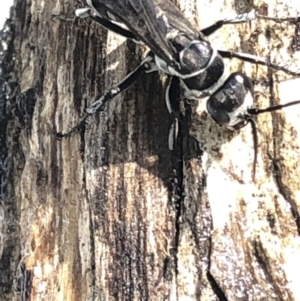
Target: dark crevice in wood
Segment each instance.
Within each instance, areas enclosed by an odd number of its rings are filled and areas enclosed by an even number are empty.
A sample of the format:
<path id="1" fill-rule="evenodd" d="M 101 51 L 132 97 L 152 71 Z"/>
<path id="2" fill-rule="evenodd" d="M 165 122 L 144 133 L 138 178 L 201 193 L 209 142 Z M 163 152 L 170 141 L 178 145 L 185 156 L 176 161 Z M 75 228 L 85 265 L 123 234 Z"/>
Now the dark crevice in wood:
<path id="1" fill-rule="evenodd" d="M 16 183 L 16 178 L 20 177 L 20 172 L 24 166 L 24 159 L 22 150 L 19 144 L 20 126 L 18 126 L 13 114 L 17 97 L 20 92 L 20 88 L 18 83 L 18 79 L 16 54 L 18 45 L 15 41 L 17 35 L 16 32 L 19 26 L 24 24 L 25 12 L 26 10 L 24 1 L 20 1 L 16 3 L 15 10 L 12 10 L 11 18 L 7 20 L 0 34 L 0 112 L 0 209 L 0 213 L 3 218 L 0 223 L 0 227 L 1 237 L 5 239 L 0 241 L 0 299 L 4 301 L 13 299 L 13 288 L 15 273 L 17 269 L 17 262 L 20 258 L 20 233 L 19 220 L 20 214 L 16 202 L 14 190 Z M 1 47 L 6 43 L 6 49 Z"/>
<path id="2" fill-rule="evenodd" d="M 300 51 L 300 18 L 297 23 L 296 21 L 295 32 L 294 36 L 292 40 L 291 47 L 293 52 Z"/>
<path id="3" fill-rule="evenodd" d="M 269 283 L 272 283 L 272 280 L 269 272 L 267 267 L 266 260 L 265 256 L 263 256 L 263 251 L 262 247 L 257 241 L 253 241 L 254 255 L 255 256 L 258 263 L 264 273 L 264 274 L 266 278 Z"/>
<path id="4" fill-rule="evenodd" d="M 95 256 L 96 252 L 95 239 L 95 230 L 93 221 L 92 217 L 93 217 L 91 206 L 89 204 L 89 218 L 90 238 L 90 246 L 91 264 L 91 268 L 92 274 L 91 285 L 93 288 L 97 287 L 96 280 L 96 260 Z M 93 295 L 93 299 L 91 300 L 96 300 L 96 293 L 94 290 Z"/>
<path id="5" fill-rule="evenodd" d="M 279 159 L 273 158 L 269 152 L 268 156 L 272 163 L 273 169 L 273 175 L 278 188 L 279 193 L 280 193 L 285 200 L 289 203 L 292 216 L 295 221 L 297 229 L 298 235 L 300 235 L 300 214 L 299 214 L 296 202 L 290 197 L 291 193 L 287 187 L 283 184 L 281 171 L 278 163 Z"/>
<path id="6" fill-rule="evenodd" d="M 177 170 L 178 172 L 177 176 L 178 182 L 178 191 L 177 198 L 175 201 L 175 208 L 176 212 L 175 223 L 175 253 L 174 251 L 175 259 L 175 272 L 177 276 L 180 273 L 178 269 L 178 258 L 177 256 L 178 252 L 178 248 L 180 245 L 180 239 L 182 223 L 182 218 L 184 202 L 183 187 L 183 170 L 182 161 L 181 159 L 178 163 L 178 165 L 179 165 Z"/>
<path id="7" fill-rule="evenodd" d="M 20 274 L 18 278 L 16 279 L 15 290 L 20 296 L 20 300 L 23 301 L 30 301 L 31 298 L 30 298 L 32 287 L 33 271 L 31 270 L 27 270 L 25 265 L 23 262 L 20 267 Z"/>
<path id="8" fill-rule="evenodd" d="M 203 170 L 201 168 L 201 174 L 195 174 L 189 180 L 200 179 L 198 187 L 195 187 L 195 196 L 194 196 L 191 204 L 185 204 L 185 208 L 189 213 L 183 213 L 185 222 L 189 224 L 193 239 L 197 247 L 198 253 L 198 257 L 201 258 L 201 261 L 207 263 L 204 270 L 200 263 L 197 267 L 197 276 L 198 274 L 197 286 L 199 290 L 199 296 L 200 298 L 202 289 L 207 286 L 211 286 L 217 297 L 221 300 L 227 300 L 222 290 L 216 282 L 210 272 L 211 254 L 211 235 L 213 226 L 210 206 L 205 192 L 206 190 L 206 176 Z M 185 101 L 184 141 L 183 152 L 184 161 L 188 170 L 191 168 L 190 161 L 191 160 L 199 166 L 202 166 L 202 159 L 203 151 L 200 149 L 198 141 L 193 137 L 189 135 L 189 130 L 193 120 L 191 119 L 192 113 L 191 105 Z M 186 207 L 190 205 L 190 209 Z"/>
<path id="9" fill-rule="evenodd" d="M 263 273 L 267 283 L 271 286 L 273 291 L 276 292 L 276 288 L 274 285 L 274 281 L 272 276 L 272 272 L 269 271 L 268 264 L 268 256 L 266 255 L 262 245 L 261 242 L 256 240 L 252 242 L 253 247 L 254 251 L 254 255 Z M 280 296 L 280 292 L 278 290 L 277 292 L 277 296 Z"/>
<path id="10" fill-rule="evenodd" d="M 11 112 L 9 107 L 7 107 L 7 98 L 9 95 L 11 87 L 10 88 L 9 82 L 11 79 L 11 74 L 13 67 L 11 63 L 14 56 L 14 49 L 13 45 L 14 35 L 14 27 L 11 22 L 11 20 L 7 20 L 6 24 L 4 26 L 2 31 L 0 31 L 0 40 L 7 43 L 7 50 L 2 49 L 2 43 L 0 43 L 0 98 L 0 156 L 1 160 L 0 171 L 0 187 L 1 191 L 0 196 L 0 205 L 5 198 L 6 198 L 7 188 L 8 157 L 7 132 L 8 121 L 11 116 Z"/>
<path id="11" fill-rule="evenodd" d="M 166 256 L 164 259 L 163 264 L 163 278 L 167 281 L 172 281 L 172 259 L 171 261 L 170 256 Z M 158 282 L 157 287 L 159 284 Z"/>
<path id="12" fill-rule="evenodd" d="M 209 270 L 207 273 L 207 278 L 210 284 L 212 289 L 216 295 L 218 297 L 219 301 L 228 301 L 228 300 L 225 295 L 223 291 L 213 276 L 210 272 Z"/>
<path id="13" fill-rule="evenodd" d="M 277 151 L 278 147 L 277 146 L 277 139 L 273 139 L 273 155 L 271 155 L 269 151 L 267 154 L 272 163 L 273 169 L 273 176 L 277 185 L 279 193 L 282 195 L 285 200 L 289 203 L 292 216 L 295 221 L 297 229 L 298 235 L 300 235 L 300 217 L 297 206 L 296 202 L 291 197 L 292 194 L 283 182 L 282 180 L 282 176 L 280 167 L 278 163 L 279 161 Z M 268 77 L 270 85 L 269 87 L 270 99 L 270 105 L 273 106 L 275 105 L 274 98 L 275 100 L 274 83 L 273 74 L 273 70 L 269 68 L 268 71 Z M 272 116 L 273 133 L 273 137 L 277 137 L 280 132 L 277 125 L 277 120 L 274 113 Z"/>
<path id="14" fill-rule="evenodd" d="M 90 283 L 93 288 L 97 287 L 96 280 L 96 260 L 95 256 L 96 252 L 96 246 L 95 239 L 96 235 L 95 230 L 95 223 L 93 219 L 94 218 L 93 211 L 95 211 L 95 209 L 90 202 L 87 186 L 86 177 L 86 165 L 84 164 L 85 160 L 85 149 L 86 145 L 85 136 L 85 124 L 82 129 L 80 131 L 80 137 L 81 145 L 80 149 L 81 153 L 81 157 L 83 164 L 83 173 L 82 180 L 84 191 L 83 195 L 86 200 L 88 204 L 89 216 L 89 232 L 90 234 L 89 249 L 91 265 L 91 283 Z M 95 289 L 94 289 L 93 294 L 92 301 L 97 299 L 97 297 Z"/>
<path id="15" fill-rule="evenodd" d="M 32 122 L 32 118 L 35 106 L 37 99 L 37 92 L 35 88 L 30 88 L 17 96 L 16 105 L 15 116 L 17 117 L 21 127 L 25 128 L 27 135 L 30 135 L 31 133 Z"/>
<path id="16" fill-rule="evenodd" d="M 208 258 L 207 271 L 206 275 L 212 289 L 215 294 L 219 299 L 219 301 L 228 301 L 228 300 L 225 294 L 220 286 L 210 271 L 211 265 L 211 261 L 212 243 L 212 237 L 208 238 L 209 243 L 208 252 Z"/>
<path id="17" fill-rule="evenodd" d="M 186 134 L 186 119 L 180 112 L 178 112 L 179 124 L 179 130 L 177 140 L 175 143 L 175 148 L 172 154 L 172 167 L 174 176 L 173 191 L 174 205 L 176 213 L 175 217 L 174 252 L 173 251 L 174 257 L 175 270 L 176 280 L 179 273 L 181 272 L 178 269 L 178 248 L 180 245 L 180 240 L 182 223 L 182 219 L 184 207 L 184 186 L 183 179 L 184 181 L 183 160 L 183 144 L 184 138 Z M 174 98 L 176 94 L 177 100 L 173 102 L 179 111 L 180 91 L 179 80 L 177 80 L 176 87 L 176 91 L 173 96 Z"/>

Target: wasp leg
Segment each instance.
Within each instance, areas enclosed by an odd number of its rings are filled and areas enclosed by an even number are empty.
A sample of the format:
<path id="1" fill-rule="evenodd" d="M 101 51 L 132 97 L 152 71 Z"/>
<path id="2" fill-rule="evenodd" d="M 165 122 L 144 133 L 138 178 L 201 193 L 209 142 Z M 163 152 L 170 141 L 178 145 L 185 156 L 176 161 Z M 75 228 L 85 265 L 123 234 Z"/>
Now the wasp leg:
<path id="1" fill-rule="evenodd" d="M 81 18 L 82 19 L 89 17 L 94 21 L 98 23 L 103 27 L 108 30 L 118 34 L 126 38 L 132 39 L 133 40 L 137 40 L 134 34 L 128 30 L 110 21 L 105 18 L 101 17 L 94 12 L 89 8 L 83 8 L 81 9 L 77 9 L 75 13 L 77 17 Z"/>
<path id="2" fill-rule="evenodd" d="M 293 24 L 295 24 L 299 22 L 300 21 L 300 17 L 289 17 L 281 18 L 264 16 L 265 15 L 256 14 L 256 19 L 267 20 L 268 20 L 272 21 L 276 23 L 289 22 Z"/>
<path id="3" fill-rule="evenodd" d="M 94 114 L 98 111 L 100 111 L 107 102 L 126 90 L 131 86 L 145 73 L 156 71 L 153 56 L 148 55 L 139 66 L 139 67 L 132 72 L 127 75 L 117 86 L 109 90 L 106 94 L 97 96 L 95 101 L 86 109 L 86 113 L 80 120 L 77 124 L 68 131 L 64 133 L 61 132 L 57 133 L 57 138 L 61 138 L 69 136 L 75 131 L 81 127 L 85 122 L 85 121 L 89 116 Z"/>
<path id="4" fill-rule="evenodd" d="M 233 18 L 220 20 L 215 23 L 212 25 L 202 30 L 200 32 L 206 36 L 212 35 L 211 34 L 220 29 L 223 25 L 232 24 L 237 24 L 249 22 L 256 19 L 265 20 L 270 20 L 277 23 L 286 22 L 294 23 L 295 24 L 300 21 L 300 17 L 292 17 L 280 18 L 264 16 L 259 14 L 256 14 L 254 10 L 253 10 L 248 13 L 241 14 L 237 15 Z"/>
<path id="5" fill-rule="evenodd" d="M 218 53 L 224 58 L 237 58 L 250 63 L 257 64 L 269 67 L 276 70 L 282 71 L 288 74 L 295 76 L 299 76 L 300 72 L 296 72 L 279 65 L 274 64 L 268 61 L 267 59 L 253 55 L 246 53 L 238 52 L 223 50 L 218 50 Z"/>
<path id="6" fill-rule="evenodd" d="M 170 76 L 168 85 L 166 90 L 165 99 L 167 108 L 170 114 L 172 119 L 172 123 L 169 131 L 168 146 L 170 150 L 174 150 L 179 131 L 179 104 L 178 93 L 180 82 L 179 84 L 179 79 L 176 77 L 171 77 Z"/>
<path id="7" fill-rule="evenodd" d="M 289 102 L 289 103 L 272 106 L 263 109 L 257 108 L 251 108 L 247 109 L 248 114 L 253 115 L 258 115 L 263 113 L 270 112 L 283 109 L 283 108 L 295 105 L 300 104 L 300 100 L 296 100 L 298 101 L 293 101 Z"/>
<path id="8" fill-rule="evenodd" d="M 208 36 L 212 34 L 216 31 L 220 29 L 223 25 L 232 24 L 236 24 L 245 23 L 254 20 L 256 17 L 255 13 L 253 10 L 248 13 L 236 15 L 234 18 L 230 19 L 226 19 L 220 20 L 216 22 L 212 25 L 206 28 L 201 30 L 201 33 L 205 35 L 206 36 Z"/>

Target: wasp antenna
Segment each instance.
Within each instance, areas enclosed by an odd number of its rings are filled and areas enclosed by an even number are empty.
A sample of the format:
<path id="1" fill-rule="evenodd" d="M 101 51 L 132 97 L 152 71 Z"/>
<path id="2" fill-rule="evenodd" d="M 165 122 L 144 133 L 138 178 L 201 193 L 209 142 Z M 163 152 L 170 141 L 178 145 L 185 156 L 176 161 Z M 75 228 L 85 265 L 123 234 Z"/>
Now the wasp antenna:
<path id="1" fill-rule="evenodd" d="M 293 101 L 285 104 L 273 106 L 268 107 L 263 109 L 255 108 L 251 108 L 247 109 L 247 112 L 251 115 L 258 115 L 263 113 L 270 112 L 282 109 L 283 108 L 295 105 L 300 104 L 300 100 L 296 100 L 298 101 Z"/>
<path id="2" fill-rule="evenodd" d="M 267 20 L 274 21 L 276 23 L 287 22 L 294 23 L 294 24 L 300 21 L 300 17 L 288 17 L 280 18 L 274 17 L 270 17 L 259 14 L 255 14 L 255 17 L 258 19 L 263 20 Z"/>
<path id="3" fill-rule="evenodd" d="M 250 123 L 252 130 L 253 141 L 254 151 L 253 167 L 252 174 L 253 182 L 255 182 L 256 166 L 257 162 L 258 144 L 258 138 L 256 124 L 254 120 L 250 117 L 247 117 L 246 120 Z"/>

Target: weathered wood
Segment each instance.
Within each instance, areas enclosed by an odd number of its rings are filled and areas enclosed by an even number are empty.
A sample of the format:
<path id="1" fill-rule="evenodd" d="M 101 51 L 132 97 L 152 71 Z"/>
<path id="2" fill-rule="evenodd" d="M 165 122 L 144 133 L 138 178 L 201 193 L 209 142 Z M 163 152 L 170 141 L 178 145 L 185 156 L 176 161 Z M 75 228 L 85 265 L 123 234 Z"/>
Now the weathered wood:
<path id="1" fill-rule="evenodd" d="M 17 0 L 10 20 L 8 37 L 3 36 L 9 49 L 1 54 L 2 81 L 7 83 L 1 93 L 1 215 L 1 283 L 0 300 L 32 300 L 300 300 L 297 272 L 300 267 L 299 237 L 300 223 L 298 211 L 300 201 L 299 138 L 299 106 L 257 118 L 259 129 L 259 157 L 255 184 L 251 178 L 253 150 L 250 126 L 233 134 L 215 125 L 205 113 L 205 101 L 182 104 L 182 129 L 176 153 L 169 152 L 167 143 L 170 120 L 164 101 L 165 77 L 152 74 L 144 77 L 127 92 L 111 101 L 101 113 L 91 118 L 82 131 L 58 142 L 54 134 L 75 124 L 95 95 L 112 87 L 138 65 L 145 49 L 104 30 L 96 24 L 73 18 L 74 8 L 82 5 L 71 0 L 39 1 Z M 250 24 L 227 26 L 210 38 L 218 47 L 237 50 L 246 49 L 294 69 L 299 65 L 299 53 L 293 53 L 290 48 L 296 26 L 255 20 Z M 261 106 L 298 99 L 297 86 L 285 90 L 287 75 L 234 60 L 227 62 L 232 70 L 243 70 L 258 81 L 256 103 Z M 188 18 L 202 28 L 231 13 L 243 11 L 245 3 L 231 0 L 181 0 L 177 3 Z M 274 1 L 254 1 L 253 6 L 262 13 L 281 16 L 300 15 L 299 0 L 284 0 L 282 4 Z M 31 279 L 23 288 L 13 285 L 13 278 L 18 278 L 20 273 Z"/>

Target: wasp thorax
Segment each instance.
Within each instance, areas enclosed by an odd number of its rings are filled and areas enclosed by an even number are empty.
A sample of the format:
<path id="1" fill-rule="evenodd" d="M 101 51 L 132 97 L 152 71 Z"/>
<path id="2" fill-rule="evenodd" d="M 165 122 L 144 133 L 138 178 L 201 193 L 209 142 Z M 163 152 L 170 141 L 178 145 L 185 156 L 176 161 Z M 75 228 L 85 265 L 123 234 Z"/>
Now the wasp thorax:
<path id="1" fill-rule="evenodd" d="M 211 60 L 213 52 L 213 50 L 207 42 L 203 41 L 192 41 L 187 47 L 180 52 L 179 56 L 182 67 L 187 69 L 189 70 L 193 70 L 202 69 L 208 66 Z"/>

